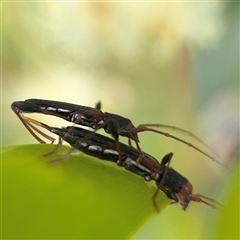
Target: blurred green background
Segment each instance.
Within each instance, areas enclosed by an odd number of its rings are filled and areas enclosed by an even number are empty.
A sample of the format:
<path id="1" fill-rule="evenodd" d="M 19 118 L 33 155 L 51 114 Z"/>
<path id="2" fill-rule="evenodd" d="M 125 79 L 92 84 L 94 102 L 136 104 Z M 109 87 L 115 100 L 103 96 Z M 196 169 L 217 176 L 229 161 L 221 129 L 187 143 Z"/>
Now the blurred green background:
<path id="1" fill-rule="evenodd" d="M 220 155 L 223 163 L 234 169 L 237 165 L 239 148 L 239 2 L 164 2 L 154 3 L 132 2 L 2 2 L 2 127 L 1 146 L 35 143 L 35 141 L 12 112 L 10 106 L 13 101 L 35 98 L 59 100 L 93 107 L 98 100 L 102 101 L 103 111 L 116 113 L 130 118 L 136 126 L 141 123 L 163 123 L 188 129 L 207 141 L 212 148 Z M 141 149 L 160 159 L 167 152 L 173 151 L 175 155 L 171 165 L 190 180 L 194 187 L 195 192 L 224 201 L 229 196 L 239 196 L 239 185 L 233 195 L 224 190 L 236 187 L 231 181 L 233 175 L 192 149 L 168 138 L 152 133 L 140 133 Z M 150 220 L 133 238 L 155 239 L 159 238 L 188 239 L 218 238 L 217 227 L 222 217 L 220 213 L 201 204 L 191 203 L 186 212 L 182 212 L 179 205 L 169 206 L 164 212 Z M 32 117 L 55 126 L 65 126 L 70 124 L 54 117 L 37 115 Z M 172 132 L 196 144 L 193 140 L 172 130 Z M 235 216 L 238 221 L 239 206 L 230 205 L 236 209 Z M 224 225 L 226 229 L 233 227 L 230 221 Z M 238 231 L 230 238 L 238 238 Z"/>

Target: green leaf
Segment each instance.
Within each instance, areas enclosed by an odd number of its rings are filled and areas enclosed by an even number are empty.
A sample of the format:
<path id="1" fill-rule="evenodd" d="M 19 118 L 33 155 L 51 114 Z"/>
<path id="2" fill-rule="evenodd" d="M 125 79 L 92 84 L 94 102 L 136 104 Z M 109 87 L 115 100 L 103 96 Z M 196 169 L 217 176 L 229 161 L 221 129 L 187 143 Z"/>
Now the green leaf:
<path id="1" fill-rule="evenodd" d="M 240 211 L 239 206 L 239 192 L 240 188 L 239 175 L 239 155 L 236 159 L 235 164 L 233 164 L 232 170 L 225 174 L 223 183 L 221 186 L 223 190 L 221 194 L 221 203 L 223 203 L 222 209 L 216 213 L 212 213 L 211 221 L 207 222 L 207 230 L 205 234 L 208 233 L 208 238 L 217 239 L 239 239 L 239 215 Z"/>
<path id="2" fill-rule="evenodd" d="M 2 238 L 34 239 L 35 238 L 41 239 L 45 238 L 58 239 L 70 238 L 81 239 L 85 238 L 110 239 L 125 239 L 131 237 L 148 219 L 157 214 L 153 206 L 151 198 L 156 189 L 154 182 L 150 183 L 146 182 L 140 177 L 129 172 L 113 163 L 104 161 L 84 155 L 76 150 L 66 161 L 53 165 L 48 162 L 58 158 L 70 148 L 61 146 L 58 152 L 47 158 L 42 157 L 42 155 L 52 150 L 53 145 L 25 145 L 23 146 L 7 147 L 2 149 Z M 158 199 L 158 205 L 161 210 L 165 208 L 169 203 L 169 199 L 164 195 L 159 192 Z"/>

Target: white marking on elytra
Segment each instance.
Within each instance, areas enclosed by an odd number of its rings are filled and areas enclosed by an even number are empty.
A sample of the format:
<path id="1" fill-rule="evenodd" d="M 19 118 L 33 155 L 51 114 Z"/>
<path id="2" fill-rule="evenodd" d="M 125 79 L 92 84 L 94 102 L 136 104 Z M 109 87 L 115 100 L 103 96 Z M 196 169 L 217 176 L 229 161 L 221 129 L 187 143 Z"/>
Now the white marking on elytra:
<path id="1" fill-rule="evenodd" d="M 87 143 L 85 142 L 80 142 L 80 144 L 82 147 L 86 147 L 87 145 Z"/>
<path id="2" fill-rule="evenodd" d="M 89 119 L 85 116 L 84 115 L 80 116 L 81 119 L 87 120 Z M 79 115 L 80 114 L 74 114 L 78 117 L 75 118 L 79 118 Z"/>
<path id="3" fill-rule="evenodd" d="M 145 181 L 150 181 L 152 178 L 150 176 L 146 176 L 144 177 Z"/>
<path id="4" fill-rule="evenodd" d="M 130 164 L 134 165 L 140 169 L 142 169 L 142 170 L 147 172 L 150 173 L 152 172 L 147 168 L 142 165 L 131 159 L 127 160 L 131 163 Z"/>
<path id="5" fill-rule="evenodd" d="M 60 108 L 48 107 L 44 108 L 46 107 L 42 108 L 43 110 L 47 109 L 45 110 L 52 111 L 63 112 L 67 112 L 66 113 L 71 111 L 66 109 Z"/>
<path id="6" fill-rule="evenodd" d="M 79 119 L 84 119 L 84 117 L 77 113 L 73 113 L 72 116 L 71 121 L 74 122 Z"/>
<path id="7" fill-rule="evenodd" d="M 46 110 L 52 111 L 56 111 L 56 108 L 50 107 L 46 107 Z M 44 106 L 44 108 L 45 108 L 45 107 Z"/>
<path id="8" fill-rule="evenodd" d="M 114 150 L 110 149 L 105 149 L 104 152 L 106 154 L 112 154 L 118 156 L 118 152 Z"/>
<path id="9" fill-rule="evenodd" d="M 153 172 L 144 166 L 140 164 L 128 157 L 124 162 L 123 167 L 124 165 L 125 169 L 132 171 L 133 169 L 132 170 L 133 165 L 135 167 L 135 171 L 133 172 L 137 171 L 139 175 L 140 175 L 147 181 L 149 181 L 153 179 L 152 176 L 155 175 Z"/>
<path id="10" fill-rule="evenodd" d="M 58 108 L 57 111 L 62 112 L 67 112 L 65 113 L 70 112 L 72 111 L 66 109 Z"/>
<path id="11" fill-rule="evenodd" d="M 92 146 L 89 146 L 88 150 L 90 150 L 100 152 L 102 151 L 102 148 L 100 146 L 94 145 L 90 145 Z"/>

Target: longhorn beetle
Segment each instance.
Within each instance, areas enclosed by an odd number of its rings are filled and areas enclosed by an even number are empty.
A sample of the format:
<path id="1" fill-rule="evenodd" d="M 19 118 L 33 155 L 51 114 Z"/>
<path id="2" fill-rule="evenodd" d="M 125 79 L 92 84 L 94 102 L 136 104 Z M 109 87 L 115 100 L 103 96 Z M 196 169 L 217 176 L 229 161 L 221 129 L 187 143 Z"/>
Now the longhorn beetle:
<path id="1" fill-rule="evenodd" d="M 158 124 L 142 124 L 137 127 L 133 125 L 130 119 L 123 117 L 119 115 L 106 112 L 104 114 L 100 109 L 102 104 L 98 103 L 95 108 L 94 108 L 73 104 L 56 101 L 49 100 L 33 99 L 28 99 L 24 101 L 17 101 L 12 103 L 11 108 L 20 119 L 25 126 L 28 130 L 34 137 L 37 140 L 41 143 L 45 142 L 37 136 L 28 125 L 28 122 L 23 118 L 23 113 L 39 113 L 56 116 L 64 119 L 75 124 L 76 124 L 93 128 L 95 132 L 96 131 L 102 128 L 106 131 L 104 132 L 111 134 L 115 141 L 117 150 L 120 156 L 121 155 L 120 148 L 119 136 L 123 136 L 128 138 L 130 147 L 132 139 L 135 143 L 139 152 L 138 162 L 142 162 L 141 161 L 143 157 L 143 153 L 139 145 L 138 132 L 150 131 L 172 138 L 189 146 L 200 152 L 212 160 L 224 166 L 223 164 L 202 150 L 198 148 L 190 143 L 183 140 L 168 133 L 157 130 L 150 127 L 162 127 L 175 129 L 190 135 L 205 145 L 209 149 L 213 152 L 203 141 L 189 131 L 183 129 L 168 125 Z M 121 159 L 118 164 L 121 165 Z M 47 139 L 52 140 L 48 138 L 48 136 Z"/>
<path id="2" fill-rule="evenodd" d="M 192 190 L 193 188 L 190 182 L 176 171 L 169 167 L 169 166 L 173 153 L 166 154 L 162 159 L 160 163 L 153 157 L 146 153 L 144 153 L 141 163 L 137 163 L 139 152 L 135 149 L 124 144 L 120 143 L 121 158 L 122 166 L 127 170 L 142 177 L 147 181 L 154 180 L 158 189 L 155 192 L 152 197 L 153 204 L 156 210 L 160 211 L 156 203 L 156 198 L 160 189 L 166 196 L 172 200 L 172 203 L 180 202 L 183 210 L 186 210 L 190 201 L 201 202 L 214 208 L 216 207 L 213 203 L 220 204 L 213 199 L 204 196 L 199 194 L 192 194 Z M 78 149 L 86 154 L 105 160 L 117 163 L 120 159 L 120 156 L 116 148 L 115 142 L 111 139 L 105 136 L 96 133 L 92 133 L 91 138 L 86 138 L 91 132 L 81 128 L 71 126 L 64 129 L 52 127 L 32 119 L 26 118 L 30 126 L 32 126 L 31 122 L 40 126 L 57 135 L 62 139 L 70 144 L 74 149 Z"/>

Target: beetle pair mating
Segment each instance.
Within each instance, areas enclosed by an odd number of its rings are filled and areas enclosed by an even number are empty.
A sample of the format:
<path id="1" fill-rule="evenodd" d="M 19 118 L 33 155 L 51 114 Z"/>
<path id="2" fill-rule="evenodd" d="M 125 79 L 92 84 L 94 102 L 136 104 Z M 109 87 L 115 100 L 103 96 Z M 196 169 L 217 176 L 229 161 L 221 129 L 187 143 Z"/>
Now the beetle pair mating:
<path id="1" fill-rule="evenodd" d="M 128 170 L 142 177 L 147 181 L 154 180 L 157 186 L 157 190 L 153 196 L 153 201 L 154 207 L 158 210 L 156 203 L 156 197 L 159 190 L 163 191 L 173 202 L 180 202 L 182 209 L 186 209 L 190 201 L 202 202 L 213 207 L 216 201 L 198 194 L 192 194 L 192 186 L 187 179 L 171 168 L 169 166 L 173 153 L 165 155 L 160 164 L 156 159 L 142 151 L 139 145 L 138 132 L 147 131 L 152 131 L 172 138 L 194 148 L 215 161 L 217 160 L 191 144 L 170 134 L 148 127 L 160 127 L 160 126 L 177 129 L 181 131 L 189 133 L 188 131 L 170 126 L 157 124 L 150 124 L 140 125 L 136 128 L 129 119 L 120 116 L 115 114 L 107 113 L 102 113 L 99 105 L 95 108 L 86 107 L 73 104 L 45 100 L 33 99 L 28 100 L 19 102 L 14 102 L 11 107 L 31 134 L 41 143 L 45 143 L 34 131 L 34 130 L 52 142 L 55 140 L 44 133 L 34 126 L 33 124 L 40 126 L 57 135 L 62 139 L 67 142 L 75 149 L 79 149 L 85 153 L 96 157 L 102 159 L 114 162 Z M 93 128 L 94 132 L 89 131 L 81 128 L 73 127 L 68 127 L 65 129 L 54 128 L 35 120 L 24 117 L 22 113 L 40 113 L 60 117 L 76 124 Z M 94 133 L 102 127 L 107 133 L 111 134 L 114 140 L 96 133 Z M 123 136 L 128 137 L 130 147 L 119 142 L 119 136 Z M 132 140 L 136 143 L 137 149 L 132 148 L 130 140 Z M 190 133 L 191 135 L 199 140 L 196 136 Z"/>

